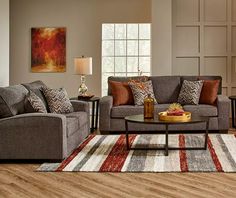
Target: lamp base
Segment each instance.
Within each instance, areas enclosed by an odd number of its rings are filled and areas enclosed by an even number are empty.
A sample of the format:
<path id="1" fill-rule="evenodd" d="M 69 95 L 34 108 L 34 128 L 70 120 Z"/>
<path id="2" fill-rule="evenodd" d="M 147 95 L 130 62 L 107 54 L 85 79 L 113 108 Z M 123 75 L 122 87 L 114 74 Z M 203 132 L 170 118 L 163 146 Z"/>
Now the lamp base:
<path id="1" fill-rule="evenodd" d="M 78 91 L 79 95 L 84 96 L 88 95 L 87 94 L 86 91 L 87 93 L 88 89 L 85 83 L 85 76 L 83 75 L 81 75 L 81 85 L 79 87 Z"/>

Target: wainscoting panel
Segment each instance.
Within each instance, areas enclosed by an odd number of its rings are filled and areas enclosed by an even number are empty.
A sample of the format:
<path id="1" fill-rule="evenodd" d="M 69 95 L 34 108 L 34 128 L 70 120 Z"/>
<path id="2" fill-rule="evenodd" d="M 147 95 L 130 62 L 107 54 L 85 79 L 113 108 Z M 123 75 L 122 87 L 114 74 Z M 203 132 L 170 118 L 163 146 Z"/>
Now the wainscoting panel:
<path id="1" fill-rule="evenodd" d="M 228 95 L 236 94 L 236 0 L 173 0 L 172 9 L 172 25 L 173 44 L 172 75 L 220 75 L 223 79 L 223 94 Z"/>

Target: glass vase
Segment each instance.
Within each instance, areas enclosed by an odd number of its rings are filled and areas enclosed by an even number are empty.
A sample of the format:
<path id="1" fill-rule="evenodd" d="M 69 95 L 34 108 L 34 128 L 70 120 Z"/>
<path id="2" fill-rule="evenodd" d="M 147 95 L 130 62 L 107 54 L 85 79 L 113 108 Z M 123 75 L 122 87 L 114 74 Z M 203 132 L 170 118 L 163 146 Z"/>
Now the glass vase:
<path id="1" fill-rule="evenodd" d="M 154 100 L 149 93 L 148 95 L 144 100 L 144 119 L 153 119 L 154 117 Z"/>

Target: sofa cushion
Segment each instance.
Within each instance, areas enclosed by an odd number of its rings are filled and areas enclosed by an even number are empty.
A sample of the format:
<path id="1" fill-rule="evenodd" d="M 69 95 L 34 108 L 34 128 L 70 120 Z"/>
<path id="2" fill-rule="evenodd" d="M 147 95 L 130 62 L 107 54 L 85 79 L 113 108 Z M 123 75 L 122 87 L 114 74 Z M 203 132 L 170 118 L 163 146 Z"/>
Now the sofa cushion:
<path id="1" fill-rule="evenodd" d="M 218 116 L 218 111 L 216 106 L 204 104 L 200 104 L 198 105 L 184 105 L 183 107 L 185 111 L 188 111 L 196 115 L 201 116 Z"/>
<path id="2" fill-rule="evenodd" d="M 23 113 L 24 113 L 24 104 L 25 98 L 28 93 L 28 91 L 24 86 L 20 85 L 13 85 L 15 86 L 4 87 L 6 88 L 0 87 L 0 118 L 8 117 Z"/>
<path id="3" fill-rule="evenodd" d="M 204 81 L 200 97 L 199 103 L 203 104 L 207 104 L 214 105 L 216 101 L 217 97 L 217 94 L 219 86 L 219 80 L 204 80 Z"/>
<path id="4" fill-rule="evenodd" d="M 88 122 L 88 117 L 86 112 L 82 112 L 82 111 L 80 112 L 74 112 L 66 114 L 65 113 L 66 119 L 66 123 L 67 137 L 68 137 L 72 135 L 76 132 L 84 125 Z"/>
<path id="5" fill-rule="evenodd" d="M 58 114 L 65 113 L 69 113 L 73 112 L 73 107 L 71 103 L 67 93 L 65 89 L 64 88 L 56 89 L 52 89 L 47 87 L 43 87 L 42 89 L 45 96 L 47 100 L 48 105 L 51 113 L 60 113 Z"/>
<path id="6" fill-rule="evenodd" d="M 161 104 L 165 104 L 170 103 L 177 102 L 178 97 L 181 86 L 180 76 L 151 76 L 150 78 L 152 81 L 154 93 L 155 97 L 156 97 L 157 103 Z"/>
<path id="7" fill-rule="evenodd" d="M 49 108 L 45 97 L 42 91 L 42 87 L 46 86 L 42 81 L 38 80 L 39 81 L 35 81 L 30 83 L 26 83 L 22 84 L 24 87 L 30 91 L 30 90 L 36 94 L 43 102 L 46 107 L 48 112 L 49 112 Z M 28 110 L 27 106 L 29 107 L 26 103 L 26 111 L 30 111 L 29 112 L 33 110 L 29 108 Z"/>
<path id="8" fill-rule="evenodd" d="M 111 117 L 116 118 L 124 118 L 126 116 L 138 114 L 143 114 L 143 106 L 126 105 L 121 105 L 123 106 L 112 107 L 111 112 Z M 167 110 L 170 104 L 158 104 L 154 106 L 155 112 L 155 113 Z"/>
<path id="9" fill-rule="evenodd" d="M 125 77 L 115 76 L 111 76 L 109 77 L 108 78 L 108 82 L 110 81 L 123 82 L 128 82 L 132 80 L 139 80 L 143 78 L 143 76 L 137 76 Z M 112 95 L 111 88 L 110 84 L 108 83 L 108 95 Z M 149 79 L 148 76 L 147 79 Z"/>
<path id="10" fill-rule="evenodd" d="M 220 82 L 218 91 L 218 95 L 221 95 L 222 91 L 222 77 L 220 76 L 181 76 L 181 84 L 182 84 L 184 80 L 194 81 L 201 80 L 219 80 Z"/>
<path id="11" fill-rule="evenodd" d="M 142 105 L 144 104 L 144 100 L 150 93 L 150 97 L 154 99 L 154 103 L 156 104 L 157 103 L 155 97 L 153 90 L 152 82 L 150 79 L 149 81 L 143 82 L 139 81 L 133 82 L 128 82 L 129 85 L 131 89 L 133 94 L 134 100 L 135 105 Z"/>
<path id="12" fill-rule="evenodd" d="M 30 91 L 27 97 L 27 99 L 31 105 L 35 112 L 43 113 L 47 113 L 47 110 L 43 102 L 34 92 Z"/>
<path id="13" fill-rule="evenodd" d="M 203 84 L 203 82 L 202 80 L 198 81 L 190 81 L 184 80 L 184 81 L 182 85 L 180 93 L 178 99 L 178 103 L 183 104 L 188 104 L 197 105 L 199 102 L 199 100 Z"/>
<path id="14" fill-rule="evenodd" d="M 114 106 L 125 105 L 132 105 L 134 104 L 134 100 L 131 88 L 130 87 L 127 82 L 123 82 L 109 81 L 109 84 L 111 88 L 113 99 L 113 104 Z"/>

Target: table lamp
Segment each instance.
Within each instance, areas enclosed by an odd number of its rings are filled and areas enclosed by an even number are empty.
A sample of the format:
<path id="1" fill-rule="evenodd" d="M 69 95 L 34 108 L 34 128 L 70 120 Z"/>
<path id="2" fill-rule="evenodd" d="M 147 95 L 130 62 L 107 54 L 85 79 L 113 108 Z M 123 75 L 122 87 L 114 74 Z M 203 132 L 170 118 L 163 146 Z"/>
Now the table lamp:
<path id="1" fill-rule="evenodd" d="M 86 77 L 84 76 L 88 75 L 92 75 L 92 58 L 90 57 L 86 57 L 82 56 L 82 57 L 75 58 L 74 61 L 75 74 L 80 75 L 81 75 L 81 84 L 78 91 L 79 92 L 79 96 L 87 96 L 87 93 L 88 89 L 85 83 Z"/>

